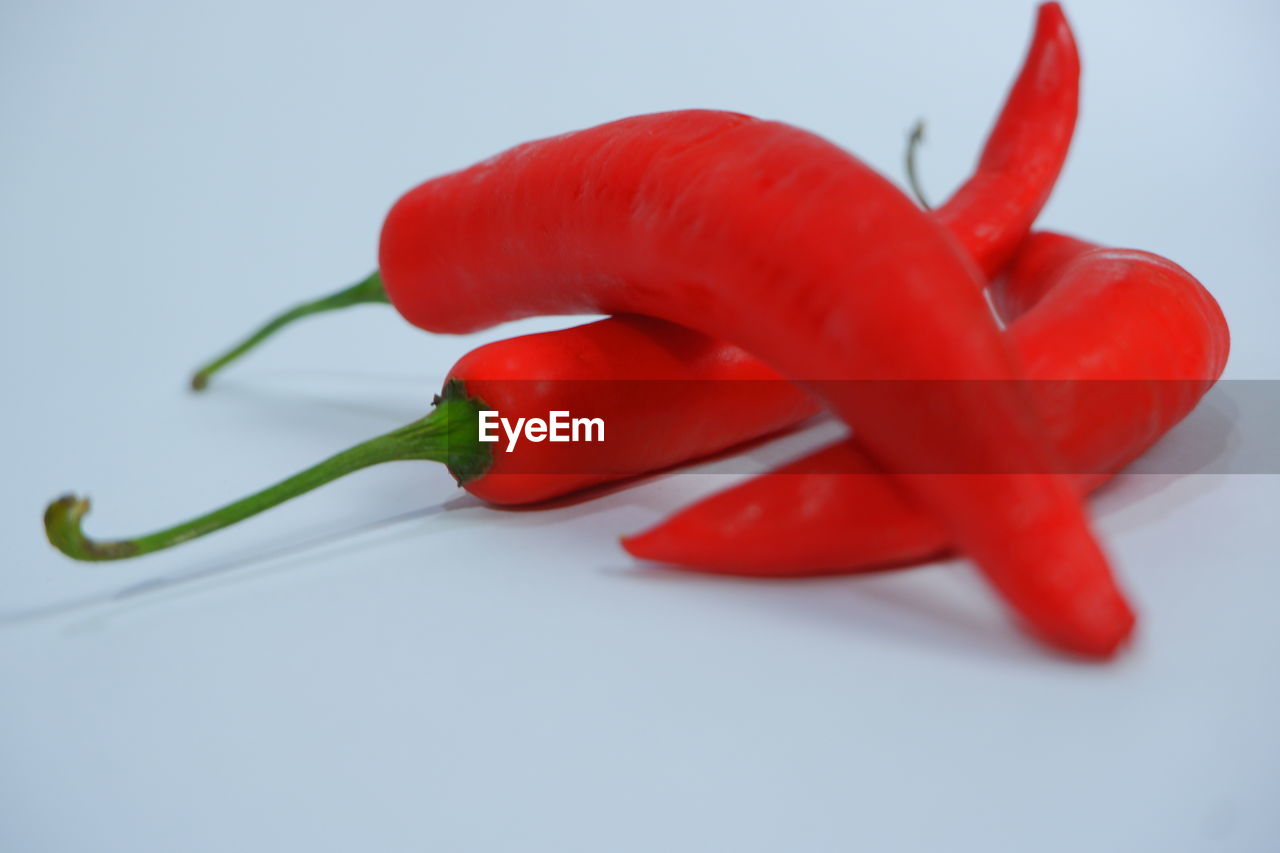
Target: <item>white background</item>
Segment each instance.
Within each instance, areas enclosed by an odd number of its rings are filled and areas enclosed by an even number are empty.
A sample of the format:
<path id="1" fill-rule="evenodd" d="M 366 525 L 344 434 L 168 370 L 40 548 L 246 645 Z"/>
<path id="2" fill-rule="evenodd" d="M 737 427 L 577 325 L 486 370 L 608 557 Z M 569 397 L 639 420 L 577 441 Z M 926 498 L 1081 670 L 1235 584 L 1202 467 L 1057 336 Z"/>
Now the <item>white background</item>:
<path id="1" fill-rule="evenodd" d="M 1094 501 L 1098 524 L 1143 614 L 1136 646 L 1107 666 L 1066 663 L 1023 640 L 963 562 L 861 579 L 768 583 L 705 578 L 637 566 L 614 540 L 731 481 L 729 475 L 669 475 L 557 509 L 506 513 L 479 506 L 433 464 L 404 462 L 362 472 L 235 529 L 138 562 L 81 566 L 44 542 L 38 518 L 46 501 L 72 488 L 92 494 L 91 535 L 135 534 L 219 504 L 422 413 L 451 362 L 481 339 L 429 338 L 383 307 L 357 309 L 296 327 L 197 398 L 183 387 L 188 369 L 274 310 L 361 277 L 372 268 L 380 216 L 404 188 L 522 141 L 634 113 L 691 106 L 736 109 L 805 126 L 849 147 L 896 180 L 907 126 L 928 117 L 923 176 L 938 199 L 964 176 L 1023 53 L 1033 13 L 1029 3 L 479 3 L 469 4 L 53 3 L 19 0 L 0 9 L 0 304 L 4 467 L 0 480 L 0 850 L 17 851 L 1269 850 L 1280 836 L 1275 524 L 1276 476 L 1129 476 Z M 1218 295 L 1234 330 L 1230 378 L 1278 378 L 1276 83 L 1280 15 L 1275 4 L 1073 2 L 1068 3 L 1086 68 L 1077 144 L 1043 223 L 1097 240 L 1163 252 L 1189 268 Z M 761 465 L 796 449 L 757 450 Z"/>

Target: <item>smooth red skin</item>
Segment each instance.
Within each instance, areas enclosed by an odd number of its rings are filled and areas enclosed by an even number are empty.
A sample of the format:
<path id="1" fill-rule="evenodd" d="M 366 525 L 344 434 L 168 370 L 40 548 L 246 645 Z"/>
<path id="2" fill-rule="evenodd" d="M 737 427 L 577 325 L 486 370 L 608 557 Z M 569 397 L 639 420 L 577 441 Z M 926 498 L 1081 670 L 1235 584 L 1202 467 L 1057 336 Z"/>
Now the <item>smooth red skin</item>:
<path id="1" fill-rule="evenodd" d="M 596 484 L 645 473 L 704 456 L 799 423 L 819 410 L 815 400 L 742 350 L 680 326 L 652 318 L 628 314 L 554 332 L 528 335 L 487 344 L 467 354 L 452 369 L 449 377 L 463 380 L 467 393 L 508 418 L 547 417 L 549 410 L 569 411 L 576 417 L 602 417 L 606 426 L 605 443 L 561 443 L 521 441 L 510 454 L 496 444 L 490 471 L 462 485 L 475 495 L 494 504 L 518 504 L 551 498 Z"/>
<path id="2" fill-rule="evenodd" d="M 1063 235 L 1033 234 L 996 290 L 1000 302 L 1025 312 L 1007 331 L 1032 380 L 1071 380 L 1032 383 L 1031 394 L 1049 432 L 1082 495 L 1093 490 L 1183 419 L 1221 374 L 1228 356 L 1229 331 L 1217 302 L 1189 273 L 1167 260 L 1145 252 L 1102 248 Z M 853 439 L 823 449 L 775 471 L 699 502 L 622 544 L 633 555 L 715 573 L 769 577 L 788 577 L 851 573 L 929 559 L 950 550 L 951 542 L 941 524 L 907 500 Z"/>
<path id="3" fill-rule="evenodd" d="M 627 431 L 610 430 L 608 445 L 566 445 L 521 442 L 513 454 L 497 451 L 490 471 L 463 484 L 472 493 L 494 504 L 520 504 L 545 500 L 600 483 L 670 467 L 792 426 L 817 411 L 816 402 L 742 349 L 671 323 L 632 315 L 606 319 L 575 328 L 523 336 L 488 344 L 468 354 L 449 372 L 473 394 L 507 417 L 545 417 L 548 411 L 601 412 L 609 424 L 626 424 Z M 1071 32 L 1058 4 L 1041 5 L 1027 56 L 987 142 L 975 175 L 935 214 L 982 270 L 1002 268 L 1013 246 L 1024 237 L 1049 194 L 1066 157 L 1077 112 L 1079 62 Z M 728 380 L 771 380 L 740 389 L 723 383 Z M 659 399 L 646 398 L 659 390 L 653 380 L 670 380 Z M 578 382 L 600 381 L 598 390 Z M 644 380 L 609 386 L 619 380 Z M 554 380 L 536 385 L 533 379 Z"/>
<path id="4" fill-rule="evenodd" d="M 1049 197 L 1068 152 L 1078 113 L 1080 60 L 1069 25 L 1058 3 L 1041 4 L 1028 56 L 984 148 L 974 174 L 934 213 L 939 222 L 956 234 L 965 235 L 967 247 L 988 278 L 994 278 L 1012 258 Z"/>
<path id="5" fill-rule="evenodd" d="M 798 380 L 1007 380 L 948 382 L 914 394 L 910 383 L 828 383 L 809 386 L 860 435 L 864 444 L 889 471 L 940 470 L 956 465 L 1028 472 L 976 476 L 897 473 L 897 481 L 939 517 L 1009 603 L 1044 640 L 1081 654 L 1109 656 L 1130 633 L 1134 619 L 1085 520 L 1078 496 L 1066 479 L 1052 472 L 1057 464 L 1026 401 L 1008 381 L 1017 375 L 1016 363 L 987 308 L 977 270 L 957 252 L 947 234 L 887 181 L 839 147 L 797 128 L 730 113 L 688 111 L 631 118 L 517 147 L 466 170 L 423 183 L 396 202 L 383 226 L 379 260 L 389 299 L 410 322 L 432 332 L 467 333 L 532 314 L 639 313 L 686 325 L 744 348 L 785 376 Z M 937 417 L 904 430 L 916 415 L 925 392 Z"/>

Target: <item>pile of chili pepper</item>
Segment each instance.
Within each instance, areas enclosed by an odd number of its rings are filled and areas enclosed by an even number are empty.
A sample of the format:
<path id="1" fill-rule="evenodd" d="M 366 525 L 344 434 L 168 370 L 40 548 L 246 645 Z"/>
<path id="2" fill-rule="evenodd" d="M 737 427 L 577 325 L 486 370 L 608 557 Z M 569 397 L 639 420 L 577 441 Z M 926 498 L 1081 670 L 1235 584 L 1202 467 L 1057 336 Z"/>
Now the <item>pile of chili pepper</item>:
<path id="1" fill-rule="evenodd" d="M 970 557 L 1027 631 L 1059 649 L 1090 657 L 1109 657 L 1130 637 L 1135 617 L 1081 508 L 1084 496 L 1137 457 L 1188 414 L 1225 369 L 1228 327 L 1213 297 L 1186 271 L 1159 256 L 1031 230 L 1067 157 L 1078 109 L 1079 61 L 1070 27 L 1056 2 L 1040 6 L 1029 51 L 970 179 L 937 210 L 925 210 L 848 152 L 804 130 L 735 113 L 691 110 L 633 117 L 521 146 L 410 190 L 392 207 L 382 228 L 377 272 L 343 292 L 289 310 L 195 374 L 194 388 L 284 326 L 302 317 L 355 304 L 390 302 L 413 326 L 459 335 L 532 314 L 612 314 L 587 325 L 486 344 L 455 363 L 430 414 L 400 429 L 357 445 L 264 491 L 172 528 L 129 540 L 96 541 L 81 533 L 88 500 L 69 495 L 49 505 L 44 522 L 51 543 L 77 560 L 111 560 L 151 553 L 219 529 L 360 468 L 396 459 L 442 461 L 463 488 L 493 504 L 524 504 L 674 466 L 786 429 L 825 409 L 849 424 L 851 437 L 687 508 L 622 544 L 632 555 L 701 571 L 773 577 L 842 573 L 918 563 L 953 550 Z M 608 440 L 595 445 L 526 441 L 504 453 L 477 437 L 480 411 L 533 418 L 551 411 L 590 411 L 611 425 Z"/>

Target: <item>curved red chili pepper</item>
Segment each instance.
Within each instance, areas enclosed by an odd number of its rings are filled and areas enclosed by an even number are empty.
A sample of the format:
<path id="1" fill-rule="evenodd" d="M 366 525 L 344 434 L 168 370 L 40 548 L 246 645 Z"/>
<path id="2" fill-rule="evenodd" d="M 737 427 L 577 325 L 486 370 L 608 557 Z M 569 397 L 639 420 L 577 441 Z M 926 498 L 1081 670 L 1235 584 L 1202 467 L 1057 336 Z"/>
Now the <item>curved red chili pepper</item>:
<path id="1" fill-rule="evenodd" d="M 1102 248 L 1059 234 L 1039 233 L 1029 238 L 996 292 L 1015 318 L 1007 333 L 1027 367 L 1033 400 L 1079 491 L 1086 494 L 1138 456 L 1187 415 L 1224 370 L 1229 348 L 1229 330 L 1218 304 L 1203 286 L 1181 267 L 1148 252 Z M 634 556 L 716 573 L 777 577 L 846 573 L 923 560 L 947 551 L 951 540 L 938 522 L 905 499 L 852 438 L 688 507 L 648 531 L 622 541 Z"/>

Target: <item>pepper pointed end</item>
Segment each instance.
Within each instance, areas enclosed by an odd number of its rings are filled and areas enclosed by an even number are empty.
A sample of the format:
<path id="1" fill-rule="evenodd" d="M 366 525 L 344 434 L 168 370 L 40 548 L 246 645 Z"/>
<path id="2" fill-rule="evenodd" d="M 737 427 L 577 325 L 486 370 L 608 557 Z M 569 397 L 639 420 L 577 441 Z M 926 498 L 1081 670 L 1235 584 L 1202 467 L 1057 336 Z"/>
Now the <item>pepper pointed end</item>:
<path id="1" fill-rule="evenodd" d="M 1104 662 L 1114 658 L 1132 642 L 1137 620 L 1135 612 L 1124 598 L 1117 596 L 1107 596 L 1103 600 L 1091 602 L 1075 612 L 1076 621 L 1070 628 L 1058 625 L 1058 630 L 1032 629 L 1034 633 L 1038 633 L 1044 641 L 1071 656 L 1086 661 Z"/>

